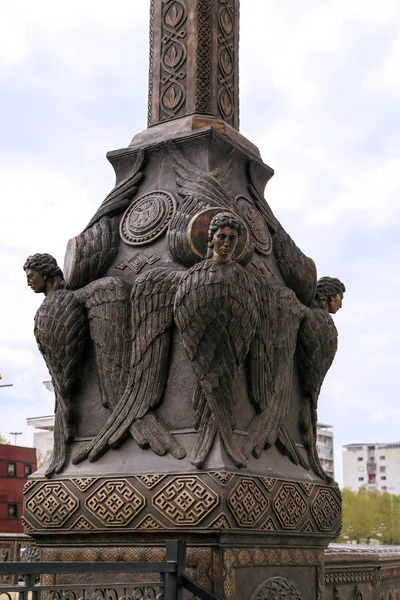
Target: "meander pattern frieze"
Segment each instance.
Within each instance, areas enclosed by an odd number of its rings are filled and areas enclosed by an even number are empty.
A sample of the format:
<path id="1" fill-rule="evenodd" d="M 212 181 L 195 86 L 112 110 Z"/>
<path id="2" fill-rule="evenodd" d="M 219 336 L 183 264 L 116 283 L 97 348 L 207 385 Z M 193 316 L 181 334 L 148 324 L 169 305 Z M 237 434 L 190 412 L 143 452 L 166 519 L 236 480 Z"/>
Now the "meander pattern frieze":
<path id="1" fill-rule="evenodd" d="M 176 525 L 181 526 L 195 526 L 201 522 L 219 503 L 218 495 L 210 488 L 206 485 L 196 476 L 189 477 L 185 476 L 175 478 L 169 483 L 159 492 L 153 497 L 153 505 L 159 512 L 165 516 Z"/>
<path id="2" fill-rule="evenodd" d="M 273 506 L 275 512 L 283 528 L 288 529 L 295 529 L 299 523 L 307 512 L 307 505 L 296 486 L 293 484 L 282 484 L 274 499 Z"/>
<path id="3" fill-rule="evenodd" d="M 109 529 L 154 530 L 170 530 L 177 528 L 212 530 L 258 530 L 280 535 L 291 532 L 299 535 L 333 537 L 339 528 L 341 511 L 338 496 L 329 487 L 316 484 L 306 489 L 303 482 L 287 482 L 276 479 L 221 471 L 212 471 L 190 475 L 156 474 L 146 474 L 120 478 L 89 478 L 53 480 L 38 480 L 26 489 L 23 523 L 26 532 L 67 530 L 74 531 L 105 531 Z"/>
<path id="4" fill-rule="evenodd" d="M 318 599 L 322 600 L 324 592 L 324 556 L 323 551 L 299 549 L 265 548 L 259 548 L 255 549 L 251 548 L 231 548 L 224 551 L 223 560 L 223 576 L 224 600 L 230 600 L 234 597 L 235 587 L 235 570 L 245 567 L 281 566 L 316 567 Z"/>
<path id="5" fill-rule="evenodd" d="M 115 527 L 127 525 L 144 507 L 147 500 L 125 479 L 106 481 L 95 490 L 88 498 L 86 502 L 87 509 L 101 521 L 105 525 Z"/>
<path id="6" fill-rule="evenodd" d="M 245 526 L 252 527 L 265 515 L 269 507 L 269 503 L 267 495 L 254 479 L 241 478 L 229 496 L 228 501 L 228 505 L 235 519 L 240 526 Z"/>
<path id="7" fill-rule="evenodd" d="M 35 487 L 32 494 L 26 504 L 27 512 L 44 528 L 60 528 L 78 508 L 79 504 L 78 500 L 66 486 L 63 482 L 50 482 L 41 485 L 40 487 Z"/>

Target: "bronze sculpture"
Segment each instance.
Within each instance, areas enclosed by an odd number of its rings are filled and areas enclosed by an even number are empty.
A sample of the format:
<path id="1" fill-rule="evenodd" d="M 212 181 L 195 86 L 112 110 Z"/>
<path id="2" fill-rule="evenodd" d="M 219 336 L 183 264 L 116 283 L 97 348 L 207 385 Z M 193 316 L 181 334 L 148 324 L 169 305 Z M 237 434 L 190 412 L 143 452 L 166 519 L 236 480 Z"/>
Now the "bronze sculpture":
<path id="1" fill-rule="evenodd" d="M 218 596 L 231 600 L 269 592 L 269 582 L 284 568 L 279 584 L 289 577 L 303 597 L 323 597 L 323 548 L 337 535 L 341 520 L 341 501 L 337 486 L 329 481 L 318 460 L 315 444 L 316 408 L 321 385 L 336 350 L 337 333 L 328 310 L 337 310 L 342 294 L 318 291 L 316 265 L 295 244 L 264 198 L 264 190 L 274 171 L 262 161 L 259 150 L 239 132 L 238 73 L 239 0 L 151 0 L 148 129 L 134 137 L 129 146 L 107 154 L 116 174 L 116 184 L 82 232 L 68 242 L 62 289 L 32 278 L 32 287 L 47 294 L 36 318 L 35 333 L 56 388 L 56 446 L 48 469 L 34 474 L 25 491 L 24 525 L 54 560 L 161 560 L 165 539 L 187 538 L 198 575 Z"/>
<path id="2" fill-rule="evenodd" d="M 50 463 L 46 471 L 46 476 L 50 477 L 55 473 L 62 471 L 66 460 L 66 444 L 72 437 L 70 419 L 73 388 L 77 380 L 79 365 L 83 355 L 87 334 L 86 318 L 83 310 L 73 293 L 65 289 L 65 283 L 62 272 L 54 258 L 48 254 L 35 254 L 28 257 L 24 265 L 28 284 L 35 293 L 45 293 L 45 299 L 36 313 L 34 331 L 36 340 L 49 370 L 54 387 L 55 395 L 55 410 L 54 447 Z"/>

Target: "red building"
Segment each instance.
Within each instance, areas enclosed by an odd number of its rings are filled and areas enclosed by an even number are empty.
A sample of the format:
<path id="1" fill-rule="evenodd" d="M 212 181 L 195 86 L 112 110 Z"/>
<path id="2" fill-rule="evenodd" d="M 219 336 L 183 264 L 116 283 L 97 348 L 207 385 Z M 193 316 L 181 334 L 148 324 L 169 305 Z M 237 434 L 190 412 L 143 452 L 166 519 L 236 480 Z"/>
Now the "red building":
<path id="1" fill-rule="evenodd" d="M 36 449 L 11 445 L 0 444 L 0 533 L 22 533 L 23 531 L 21 520 L 23 504 L 23 488 L 29 475 L 37 469 L 36 458 Z"/>

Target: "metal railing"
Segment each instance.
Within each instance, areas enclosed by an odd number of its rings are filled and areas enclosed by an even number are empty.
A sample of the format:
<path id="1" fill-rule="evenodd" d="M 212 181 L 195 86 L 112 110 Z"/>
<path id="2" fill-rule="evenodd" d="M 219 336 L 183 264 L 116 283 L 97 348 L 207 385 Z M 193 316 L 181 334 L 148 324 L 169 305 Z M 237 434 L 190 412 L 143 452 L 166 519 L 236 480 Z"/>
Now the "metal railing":
<path id="1" fill-rule="evenodd" d="M 186 543 L 182 541 L 169 541 L 166 545 L 166 557 L 164 562 L 35 562 L 0 562 L 0 600 L 182 600 L 184 588 L 203 600 L 220 600 L 215 596 L 185 575 L 186 551 Z M 154 581 L 120 581 L 123 577 L 133 573 L 140 574 L 141 579 L 147 574 L 153 574 Z M 48 577 L 74 575 L 69 579 L 75 583 L 48 583 Z M 118 579 L 114 582 L 94 582 L 94 574 L 100 574 L 105 578 Z M 154 576 L 159 575 L 158 580 Z"/>

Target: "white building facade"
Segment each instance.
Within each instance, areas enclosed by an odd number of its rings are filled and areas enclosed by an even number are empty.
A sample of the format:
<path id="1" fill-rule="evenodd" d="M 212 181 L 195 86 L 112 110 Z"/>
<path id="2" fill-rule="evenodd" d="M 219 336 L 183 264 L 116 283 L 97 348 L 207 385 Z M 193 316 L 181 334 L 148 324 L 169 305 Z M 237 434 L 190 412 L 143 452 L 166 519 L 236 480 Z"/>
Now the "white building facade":
<path id="1" fill-rule="evenodd" d="M 351 444 L 344 446 L 343 457 L 343 487 L 356 491 L 365 486 L 367 490 L 376 490 L 396 495 L 400 494 L 400 442 L 385 444 Z"/>
<path id="2" fill-rule="evenodd" d="M 317 441 L 316 443 L 318 455 L 322 466 L 326 473 L 334 479 L 334 442 L 332 426 L 320 423 L 317 423 Z"/>

